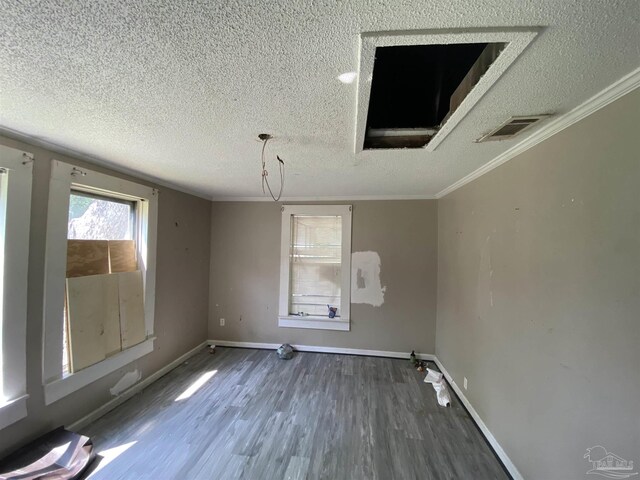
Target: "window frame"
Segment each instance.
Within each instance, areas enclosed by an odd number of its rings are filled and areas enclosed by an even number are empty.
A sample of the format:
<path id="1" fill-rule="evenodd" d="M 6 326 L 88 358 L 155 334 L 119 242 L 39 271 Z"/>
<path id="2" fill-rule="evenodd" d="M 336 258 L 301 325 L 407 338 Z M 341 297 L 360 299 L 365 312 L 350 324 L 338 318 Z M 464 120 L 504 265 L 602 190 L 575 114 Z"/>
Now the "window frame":
<path id="1" fill-rule="evenodd" d="M 155 300 L 155 277 L 157 230 L 158 191 L 150 187 L 52 159 L 49 192 L 45 262 L 45 291 L 43 361 L 42 377 L 45 395 L 45 404 L 48 405 L 153 351 Z M 134 202 L 136 211 L 135 222 L 137 257 L 143 275 L 146 340 L 75 373 L 64 374 L 62 365 L 64 318 L 63 312 L 66 271 L 66 260 L 69 206 L 70 196 L 73 191 L 81 192 Z"/>
<path id="2" fill-rule="evenodd" d="M 100 201 L 105 201 L 122 204 L 131 208 L 129 223 L 129 232 L 135 241 L 137 240 L 139 227 L 138 222 L 138 201 L 132 200 L 129 196 L 125 197 L 121 195 L 114 196 L 115 194 L 106 195 L 102 192 L 97 192 L 93 189 L 83 187 L 79 187 L 72 185 L 70 190 L 69 201 L 69 205 L 71 202 L 71 197 L 75 195 Z M 69 346 L 70 342 L 68 335 L 68 324 L 63 329 L 63 340 L 66 340 L 67 348 L 63 348 L 63 358 L 66 350 L 68 356 L 70 352 Z M 66 363 L 63 362 L 63 377 L 69 375 L 69 371 L 71 363 L 70 358 L 66 358 Z M 68 311 L 64 318 L 66 323 L 68 320 Z M 76 240 L 69 237 L 67 229 L 67 240 Z M 137 262 L 140 266 L 140 259 L 138 255 Z M 67 216 L 68 222 L 70 221 Z M 65 365 L 67 368 L 65 371 Z"/>
<path id="3" fill-rule="evenodd" d="M 0 340 L 0 353 L 4 357 L 0 366 L 3 370 L 0 404 L 0 429 L 5 427 L 27 416 L 26 401 L 28 397 L 26 381 L 26 341 L 29 238 L 31 215 L 31 201 L 33 162 L 33 155 L 22 150 L 0 145 L 0 167 L 3 171 L 0 180 L 2 184 L 0 195 L 5 206 L 4 261 L 2 274 L 4 279 L 11 278 L 10 282 L 2 281 L 2 310 Z"/>
<path id="4" fill-rule="evenodd" d="M 299 328 L 346 331 L 350 331 L 350 299 L 351 277 L 351 249 L 352 205 L 282 205 L 280 284 L 278 326 L 288 328 Z M 324 216 L 341 216 L 342 225 L 341 256 L 341 298 L 338 317 L 331 319 L 327 316 L 303 316 L 291 315 L 289 311 L 290 307 L 291 286 L 290 277 L 290 248 L 292 237 L 291 217 L 295 215 Z"/>

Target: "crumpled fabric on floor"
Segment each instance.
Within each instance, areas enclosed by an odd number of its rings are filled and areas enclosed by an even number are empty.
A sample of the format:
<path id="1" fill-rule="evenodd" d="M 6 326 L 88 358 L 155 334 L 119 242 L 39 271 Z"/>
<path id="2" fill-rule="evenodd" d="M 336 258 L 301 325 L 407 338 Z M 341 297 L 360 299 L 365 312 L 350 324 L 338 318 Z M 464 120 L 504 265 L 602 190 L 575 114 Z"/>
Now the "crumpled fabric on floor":
<path id="1" fill-rule="evenodd" d="M 427 368 L 427 374 L 424 380 L 425 383 L 429 383 L 433 385 L 435 392 L 436 390 L 438 404 L 445 407 L 451 404 L 451 400 L 449 392 L 443 374 L 434 370 Z"/>

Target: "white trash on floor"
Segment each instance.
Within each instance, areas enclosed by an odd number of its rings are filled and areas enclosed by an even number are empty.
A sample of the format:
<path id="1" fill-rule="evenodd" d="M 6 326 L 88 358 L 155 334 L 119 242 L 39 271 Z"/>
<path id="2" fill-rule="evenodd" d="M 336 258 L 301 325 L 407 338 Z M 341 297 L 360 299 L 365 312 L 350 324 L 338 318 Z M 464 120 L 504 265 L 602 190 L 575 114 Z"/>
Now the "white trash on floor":
<path id="1" fill-rule="evenodd" d="M 432 384 L 437 395 L 437 399 L 440 406 L 446 406 L 451 404 L 450 394 L 449 394 L 443 374 L 434 370 L 427 368 L 427 374 L 423 382 Z"/>
<path id="2" fill-rule="evenodd" d="M 441 381 L 443 378 L 443 374 L 437 371 L 427 368 L 427 374 L 424 380 L 425 383 L 432 383 Z"/>

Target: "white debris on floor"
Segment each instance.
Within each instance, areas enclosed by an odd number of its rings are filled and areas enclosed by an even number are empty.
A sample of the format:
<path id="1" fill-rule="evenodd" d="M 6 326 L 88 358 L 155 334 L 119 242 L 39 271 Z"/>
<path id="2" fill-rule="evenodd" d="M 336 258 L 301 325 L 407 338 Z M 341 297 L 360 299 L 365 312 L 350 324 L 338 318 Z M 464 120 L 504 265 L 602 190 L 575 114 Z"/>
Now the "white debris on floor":
<path id="1" fill-rule="evenodd" d="M 423 382 L 432 384 L 436 392 L 439 405 L 445 407 L 451 404 L 450 395 L 443 374 L 437 371 L 427 368 L 427 374 Z"/>

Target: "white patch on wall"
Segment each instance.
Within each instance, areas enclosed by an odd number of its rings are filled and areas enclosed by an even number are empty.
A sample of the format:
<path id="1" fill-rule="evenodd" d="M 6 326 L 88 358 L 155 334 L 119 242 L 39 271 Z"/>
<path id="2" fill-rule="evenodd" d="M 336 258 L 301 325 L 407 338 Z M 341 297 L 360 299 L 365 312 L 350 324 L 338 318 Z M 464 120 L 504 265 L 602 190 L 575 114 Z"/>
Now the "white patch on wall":
<path id="1" fill-rule="evenodd" d="M 368 304 L 377 307 L 381 306 L 384 302 L 384 295 L 386 287 L 381 286 L 380 276 L 381 266 L 381 261 L 377 252 L 369 251 L 364 252 L 353 252 L 351 263 L 352 268 L 351 283 L 351 303 Z"/>
<path id="2" fill-rule="evenodd" d="M 136 369 L 136 370 L 127 373 L 110 389 L 110 393 L 115 396 L 126 390 L 135 384 L 140 380 L 142 375 L 140 371 Z"/>

